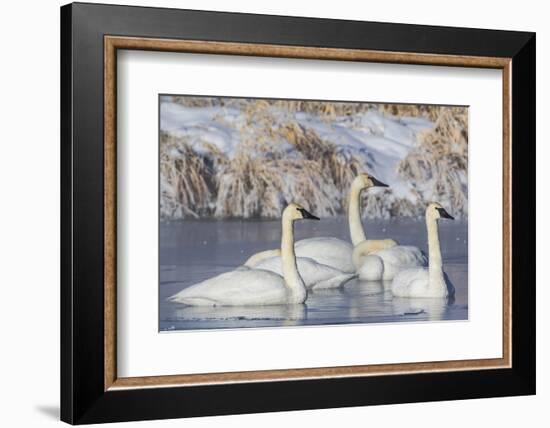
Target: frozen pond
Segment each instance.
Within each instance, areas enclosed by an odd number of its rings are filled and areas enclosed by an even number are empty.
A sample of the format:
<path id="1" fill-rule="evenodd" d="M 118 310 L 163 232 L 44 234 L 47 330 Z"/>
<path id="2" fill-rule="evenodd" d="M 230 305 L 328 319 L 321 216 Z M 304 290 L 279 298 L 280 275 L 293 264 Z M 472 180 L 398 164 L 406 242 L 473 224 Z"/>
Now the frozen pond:
<path id="1" fill-rule="evenodd" d="M 353 280 L 340 289 L 310 292 L 304 305 L 256 307 L 190 307 L 165 300 L 183 288 L 239 266 L 254 252 L 280 247 L 280 220 L 240 220 L 207 221 L 186 220 L 160 224 L 160 314 L 159 327 L 161 331 L 232 328 L 364 323 L 386 323 L 390 322 L 460 320 L 468 320 L 468 261 L 467 222 L 440 220 L 440 239 L 445 269 L 456 290 L 455 300 L 405 298 L 393 298 L 385 283 Z M 392 237 L 405 245 L 416 245 L 427 253 L 427 240 L 424 220 L 400 220 L 378 221 L 367 220 L 365 226 L 369 239 Z M 333 236 L 348 240 L 347 218 L 321 219 L 321 222 L 301 221 L 295 224 L 296 239 L 318 236 Z"/>

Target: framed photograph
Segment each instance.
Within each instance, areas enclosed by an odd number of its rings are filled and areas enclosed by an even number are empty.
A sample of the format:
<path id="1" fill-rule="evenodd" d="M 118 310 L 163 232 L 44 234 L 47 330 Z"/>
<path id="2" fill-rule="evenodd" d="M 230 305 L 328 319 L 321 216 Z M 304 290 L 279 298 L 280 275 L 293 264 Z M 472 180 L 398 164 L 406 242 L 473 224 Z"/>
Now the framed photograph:
<path id="1" fill-rule="evenodd" d="M 61 420 L 75 424 L 535 394 L 535 37 L 533 33 L 75 3 L 61 8 L 61 153 L 62 159 Z"/>

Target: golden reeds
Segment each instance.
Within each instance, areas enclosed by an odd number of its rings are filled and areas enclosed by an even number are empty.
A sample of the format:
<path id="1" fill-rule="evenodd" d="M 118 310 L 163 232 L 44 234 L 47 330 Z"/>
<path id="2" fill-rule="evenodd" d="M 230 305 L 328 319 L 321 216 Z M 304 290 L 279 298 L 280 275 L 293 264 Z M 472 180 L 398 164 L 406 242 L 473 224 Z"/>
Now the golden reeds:
<path id="1" fill-rule="evenodd" d="M 160 209 L 162 218 L 169 218 L 198 217 L 209 213 L 210 204 L 217 188 L 215 170 L 212 160 L 197 154 L 187 143 L 184 139 L 162 133 L 160 140 L 160 151 L 161 203 Z M 218 162 L 224 157 L 213 148 L 212 153 L 220 158 Z"/>
<path id="2" fill-rule="evenodd" d="M 364 212 L 371 217 L 410 216 L 422 215 L 425 204 L 431 200 L 438 200 L 459 216 L 467 215 L 468 117 L 467 109 L 462 107 L 426 106 L 387 104 L 336 103 L 284 100 L 256 100 L 232 98 L 192 97 L 174 97 L 170 100 L 190 108 L 221 107 L 237 109 L 240 115 L 238 123 L 229 124 L 221 113 L 213 119 L 238 131 L 240 142 L 232 155 L 222 153 L 214 146 L 203 142 L 199 152 L 186 138 L 162 133 L 160 142 L 161 216 L 167 220 L 189 217 L 279 217 L 286 200 L 303 204 L 322 217 L 346 213 L 348 188 L 357 173 L 368 169 L 370 161 L 366 152 L 343 151 L 339 145 L 323 139 L 313 128 L 304 126 L 296 118 L 296 113 L 309 113 L 329 124 L 332 118 L 366 113 L 373 110 L 397 117 L 421 117 L 435 122 L 434 128 L 419 135 L 417 145 L 399 164 L 397 172 L 411 187 L 408 198 L 398 197 L 389 189 L 371 194 L 364 201 Z"/>
<path id="3" fill-rule="evenodd" d="M 434 128 L 419 135 L 417 147 L 410 152 L 398 167 L 398 173 L 415 186 L 430 200 L 439 202 L 453 210 L 456 215 L 461 216 L 467 215 L 468 210 L 467 201 L 468 135 L 468 113 L 466 108 L 458 107 L 439 107 Z"/>

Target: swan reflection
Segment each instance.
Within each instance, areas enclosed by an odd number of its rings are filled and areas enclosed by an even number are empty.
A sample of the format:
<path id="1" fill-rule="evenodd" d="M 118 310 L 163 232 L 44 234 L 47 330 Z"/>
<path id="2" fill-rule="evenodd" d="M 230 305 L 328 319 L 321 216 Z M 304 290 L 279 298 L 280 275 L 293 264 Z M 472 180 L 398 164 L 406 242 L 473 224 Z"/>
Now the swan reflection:
<path id="1" fill-rule="evenodd" d="M 345 290 L 348 295 L 353 296 L 364 296 L 380 294 L 384 293 L 391 288 L 391 281 L 385 281 L 379 280 L 373 281 L 361 280 L 359 279 L 355 281 L 351 281 L 346 285 Z"/>
<path id="2" fill-rule="evenodd" d="M 268 320 L 281 321 L 284 326 L 298 325 L 307 318 L 307 309 L 305 304 L 297 304 L 295 305 L 253 306 L 219 306 L 215 307 L 195 306 L 180 306 L 174 309 L 174 317 L 179 320 L 194 321 L 261 321 Z"/>
<path id="3" fill-rule="evenodd" d="M 342 289 L 342 293 L 346 299 L 346 305 L 349 319 L 363 319 L 365 316 L 386 318 L 396 321 L 412 321 L 416 320 L 421 321 L 436 321 L 450 318 L 447 313 L 452 307 L 454 303 L 454 297 L 442 298 L 403 298 L 393 296 L 391 292 L 391 281 L 362 281 L 358 280 L 351 283 Z"/>
<path id="4" fill-rule="evenodd" d="M 419 317 L 419 320 L 440 321 L 438 320 L 446 319 L 445 314 L 451 308 L 454 303 L 454 297 L 444 298 L 408 298 L 394 297 L 392 300 L 392 309 L 393 315 L 405 317 L 408 319 Z"/>

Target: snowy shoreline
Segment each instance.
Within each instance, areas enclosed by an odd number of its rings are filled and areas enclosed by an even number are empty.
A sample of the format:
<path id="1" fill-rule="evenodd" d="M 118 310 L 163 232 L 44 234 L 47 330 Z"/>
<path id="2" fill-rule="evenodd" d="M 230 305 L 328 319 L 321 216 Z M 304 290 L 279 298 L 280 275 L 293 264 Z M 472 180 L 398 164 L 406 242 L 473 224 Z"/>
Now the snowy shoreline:
<path id="1" fill-rule="evenodd" d="M 210 103 L 196 105 L 171 96 L 163 96 L 160 101 L 161 201 L 161 217 L 166 220 L 189 218 L 278 218 L 285 201 L 294 200 L 324 217 L 342 215 L 346 211 L 348 186 L 356 173 L 366 171 L 390 185 L 390 189 L 373 191 L 363 197 L 364 215 L 374 218 L 415 217 L 421 215 L 427 202 L 438 200 L 458 217 L 467 217 L 467 128 L 461 108 L 437 107 L 436 118 L 390 115 L 370 105 L 347 114 L 302 111 L 283 103 L 269 103 L 263 100 L 226 100 L 212 98 Z"/>

